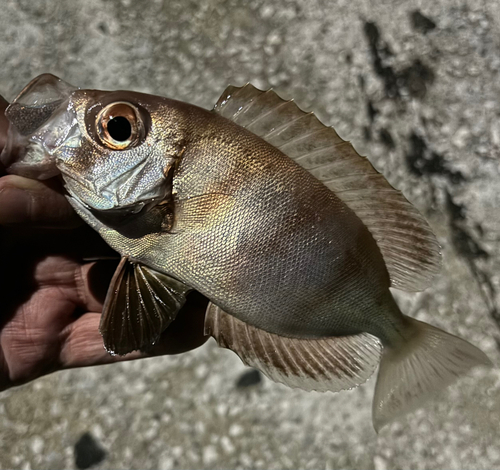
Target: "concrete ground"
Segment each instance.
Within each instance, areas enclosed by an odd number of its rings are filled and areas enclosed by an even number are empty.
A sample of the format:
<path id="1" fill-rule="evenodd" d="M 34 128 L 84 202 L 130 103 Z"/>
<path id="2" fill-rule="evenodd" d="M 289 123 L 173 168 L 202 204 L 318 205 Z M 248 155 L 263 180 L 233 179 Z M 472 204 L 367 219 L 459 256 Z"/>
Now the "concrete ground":
<path id="1" fill-rule="evenodd" d="M 343 0 L 207 1 L 61 0 L 2 0 L 0 18 L 0 92 L 10 99 L 34 76 L 49 71 L 78 86 L 110 89 L 123 88 L 164 95 L 210 108 L 227 85 L 250 82 L 261 88 L 274 87 L 282 96 L 295 99 L 303 109 L 313 110 L 365 155 L 427 216 L 443 247 L 443 272 L 430 289 L 418 295 L 396 293 L 404 312 L 466 338 L 482 348 L 495 363 L 499 364 L 500 308 L 500 4 L 495 0 L 379 0 Z M 441 399 L 383 430 L 378 436 L 373 431 L 370 417 L 374 380 L 353 391 L 332 394 L 306 393 L 275 384 L 246 369 L 232 352 L 219 350 L 211 340 L 206 346 L 185 355 L 59 373 L 0 394 L 0 469 L 122 469 L 223 468 L 314 469 L 500 469 L 500 374 L 497 369 L 472 373 L 441 395 Z"/>

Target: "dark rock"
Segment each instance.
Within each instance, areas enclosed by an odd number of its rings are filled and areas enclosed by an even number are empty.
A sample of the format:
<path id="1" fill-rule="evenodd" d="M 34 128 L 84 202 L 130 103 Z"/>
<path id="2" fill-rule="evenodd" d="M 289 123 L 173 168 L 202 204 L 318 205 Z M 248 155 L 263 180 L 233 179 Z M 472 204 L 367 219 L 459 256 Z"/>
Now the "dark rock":
<path id="1" fill-rule="evenodd" d="M 262 378 L 261 373 L 257 370 L 250 370 L 250 371 L 243 373 L 238 380 L 236 384 L 237 388 L 246 388 L 251 387 L 257 385 L 262 382 Z"/>
<path id="2" fill-rule="evenodd" d="M 367 112 L 371 123 L 373 123 L 376 117 L 379 113 L 379 111 L 374 107 L 372 102 L 369 100 L 367 103 Z"/>
<path id="3" fill-rule="evenodd" d="M 418 10 L 414 10 L 410 15 L 411 22 L 414 30 L 423 33 L 421 34 L 426 34 L 436 28 L 436 24 L 433 20 L 428 17 L 424 15 Z"/>
<path id="4" fill-rule="evenodd" d="M 76 467 L 81 470 L 86 469 L 103 461 L 106 456 L 106 452 L 92 436 L 90 433 L 86 432 L 80 438 L 75 445 L 74 449 L 75 463 Z"/>
<path id="5" fill-rule="evenodd" d="M 470 234 L 468 230 L 464 226 L 463 222 L 466 220 L 465 207 L 461 204 L 456 203 L 447 191 L 447 209 L 450 216 L 450 224 L 453 236 L 453 242 L 456 250 L 464 257 L 471 260 L 480 258 L 484 259 L 489 257 L 488 253 L 479 245 L 474 236 Z"/>
<path id="6" fill-rule="evenodd" d="M 376 75 L 382 79 L 387 97 L 392 98 L 401 98 L 401 89 L 407 89 L 411 96 L 421 98 L 424 96 L 428 85 L 434 81 L 435 77 L 433 70 L 419 59 L 415 59 L 411 65 L 400 71 L 396 71 L 392 66 L 387 64 L 387 59 L 393 55 L 387 44 L 382 39 L 379 29 L 375 23 L 371 22 L 365 22 L 364 28 L 364 32 L 369 44 L 370 51 L 372 58 L 372 64 Z"/>
<path id="7" fill-rule="evenodd" d="M 395 144 L 393 139 L 390 133 L 387 129 L 383 128 L 382 128 L 379 133 L 379 137 L 381 142 L 387 147 L 391 149 L 395 148 Z"/>
<path id="8" fill-rule="evenodd" d="M 369 44 L 373 67 L 376 74 L 383 80 L 387 97 L 399 97 L 400 94 L 397 82 L 397 75 L 393 68 L 390 66 L 385 65 L 384 60 L 393 55 L 392 53 L 387 45 L 382 41 L 379 29 L 374 22 L 365 22 L 364 28 L 364 32 Z"/>
<path id="9" fill-rule="evenodd" d="M 99 23 L 98 23 L 97 27 L 103 34 L 107 35 L 109 34 L 109 30 L 108 26 L 105 22 L 101 22 Z"/>
<path id="10" fill-rule="evenodd" d="M 444 157 L 428 148 L 424 139 L 413 131 L 409 138 L 409 150 L 406 156 L 406 160 L 410 171 L 419 176 L 424 176 L 439 175 L 447 177 L 453 185 L 464 181 L 465 179 L 461 172 L 452 170 L 447 167 Z"/>
<path id="11" fill-rule="evenodd" d="M 427 86 L 433 83 L 435 75 L 432 69 L 423 63 L 422 63 L 420 59 L 415 59 L 411 65 L 401 71 L 398 75 L 398 83 L 402 87 L 406 88 L 412 97 L 421 98 L 425 96 L 427 90 Z"/>
<path id="12" fill-rule="evenodd" d="M 360 74 L 357 78 L 358 78 L 358 84 L 361 90 L 364 91 L 366 85 L 364 76 Z"/>
<path id="13" fill-rule="evenodd" d="M 483 268 L 483 263 L 479 263 L 478 261 L 490 259 L 490 254 L 483 248 L 478 240 L 485 233 L 480 223 L 474 224 L 474 230 L 468 226 L 465 206 L 454 201 L 448 190 L 446 193 L 446 207 L 450 217 L 449 221 L 452 234 L 452 242 L 455 249 L 460 256 L 464 258 L 473 276 L 481 287 L 480 292 L 491 317 L 500 329 L 500 312 L 497 306 L 496 300 L 497 296 L 497 290 L 488 270 Z M 500 344 L 497 339 L 497 344 L 500 350 Z"/>

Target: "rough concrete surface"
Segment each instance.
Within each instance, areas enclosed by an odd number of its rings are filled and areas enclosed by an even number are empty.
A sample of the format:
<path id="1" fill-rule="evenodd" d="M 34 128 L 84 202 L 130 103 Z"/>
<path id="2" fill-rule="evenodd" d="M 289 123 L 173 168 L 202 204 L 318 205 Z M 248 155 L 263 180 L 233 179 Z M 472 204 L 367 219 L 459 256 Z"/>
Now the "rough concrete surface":
<path id="1" fill-rule="evenodd" d="M 274 87 L 282 96 L 295 99 L 303 109 L 313 110 L 374 163 L 427 216 L 443 247 L 444 269 L 432 287 L 419 295 L 395 292 L 404 312 L 460 335 L 479 346 L 498 364 L 500 337 L 500 168 L 500 3 L 496 0 L 379 0 L 308 0 L 242 1 L 36 0 L 2 0 L 0 18 L 0 92 L 11 99 L 33 76 L 49 71 L 78 86 L 110 89 L 123 88 L 164 95 L 210 108 L 227 85 L 251 82 L 261 88 Z M 375 434 L 370 419 L 374 380 L 353 391 L 331 394 L 308 393 L 279 386 L 255 374 L 241 377 L 248 371 L 230 351 L 219 350 L 211 340 L 205 347 L 183 355 L 59 373 L 0 394 L 0 469 L 70 469 L 74 468 L 117 469 L 228 468 L 311 469 L 500 469 L 500 375 L 497 369 L 474 372 L 442 394 L 440 400 Z"/>

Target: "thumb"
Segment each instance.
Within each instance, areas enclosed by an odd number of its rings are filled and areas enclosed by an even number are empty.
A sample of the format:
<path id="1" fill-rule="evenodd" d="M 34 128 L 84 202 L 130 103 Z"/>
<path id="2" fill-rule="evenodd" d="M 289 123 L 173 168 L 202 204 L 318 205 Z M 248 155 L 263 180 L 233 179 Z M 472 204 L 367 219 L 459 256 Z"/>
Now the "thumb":
<path id="1" fill-rule="evenodd" d="M 72 228 L 82 223 L 63 194 L 62 184 L 56 179 L 41 181 L 34 180 L 14 175 L 9 175 L 0 178 L 0 225 L 30 225 L 40 227 Z"/>
<path id="2" fill-rule="evenodd" d="M 9 123 L 5 115 L 5 110 L 9 104 L 1 95 L 0 98 L 0 154 L 5 146 L 7 138 L 7 132 L 9 127 Z M 2 163 L 0 161 L 0 177 L 5 173 L 5 169 Z"/>

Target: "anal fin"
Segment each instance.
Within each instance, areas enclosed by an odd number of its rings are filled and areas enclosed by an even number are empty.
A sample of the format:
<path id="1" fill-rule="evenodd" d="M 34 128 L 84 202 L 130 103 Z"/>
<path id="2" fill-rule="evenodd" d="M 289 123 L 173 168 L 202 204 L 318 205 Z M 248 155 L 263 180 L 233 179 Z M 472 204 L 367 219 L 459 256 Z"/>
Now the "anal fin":
<path id="1" fill-rule="evenodd" d="M 111 281 L 105 301 L 99 329 L 103 337 L 105 349 L 112 354 L 123 355 L 133 351 L 146 349 L 156 343 L 162 333 L 174 319 L 177 313 L 185 302 L 185 297 L 190 288 L 181 282 L 146 266 L 130 261 L 127 257 L 123 257 L 120 262 Z"/>
<path id="2" fill-rule="evenodd" d="M 366 381 L 373 373 L 379 363 L 381 347 L 378 339 L 366 333 L 355 335 L 314 339 L 289 338 L 270 333 L 247 324 L 226 313 L 211 302 L 208 307 L 205 322 L 205 334 L 213 336 L 219 346 L 229 349 L 236 353 L 245 364 L 258 369 L 272 380 L 294 388 L 298 388 L 309 391 L 338 391 L 353 388 Z"/>

